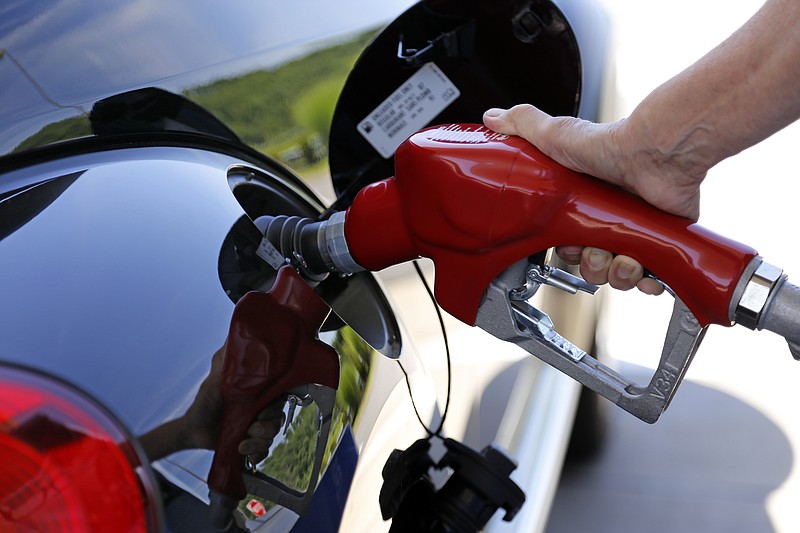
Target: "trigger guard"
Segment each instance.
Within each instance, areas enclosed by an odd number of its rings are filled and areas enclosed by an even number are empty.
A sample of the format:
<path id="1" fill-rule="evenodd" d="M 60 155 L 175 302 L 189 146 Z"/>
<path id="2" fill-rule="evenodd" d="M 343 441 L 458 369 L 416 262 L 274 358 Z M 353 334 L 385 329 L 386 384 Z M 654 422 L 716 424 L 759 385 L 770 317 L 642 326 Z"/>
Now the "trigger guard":
<path id="1" fill-rule="evenodd" d="M 652 422 L 655 422 L 660 414 L 667 409 L 684 377 L 708 327 L 703 327 L 682 300 L 669 291 L 675 300 L 659 363 L 648 385 L 643 388 L 635 386 L 630 389 L 632 395 L 624 397 L 618 404 L 636 416 L 638 411 L 644 411 L 653 414 L 658 410 Z"/>
<path id="2" fill-rule="evenodd" d="M 636 384 L 602 363 L 592 356 L 582 351 L 579 358 L 563 347 L 564 342 L 551 342 L 546 338 L 529 333 L 518 322 L 519 305 L 512 305 L 511 293 L 524 277 L 524 266 L 521 261 L 511 266 L 489 285 L 479 308 L 475 324 L 496 337 L 515 344 L 543 361 L 568 375 L 582 384 L 645 422 L 654 423 L 669 405 L 689 366 L 701 342 L 706 330 L 680 298 L 673 294 L 675 301 L 659 363 L 652 377 L 646 387 Z M 559 335 L 553 335 L 557 339 L 564 339 Z"/>

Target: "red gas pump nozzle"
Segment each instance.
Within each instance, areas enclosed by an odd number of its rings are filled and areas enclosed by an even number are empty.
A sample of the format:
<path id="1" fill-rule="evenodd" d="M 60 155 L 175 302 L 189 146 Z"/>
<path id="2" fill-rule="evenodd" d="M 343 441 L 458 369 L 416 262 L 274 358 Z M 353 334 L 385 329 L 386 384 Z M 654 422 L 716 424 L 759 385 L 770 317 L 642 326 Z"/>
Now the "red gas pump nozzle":
<path id="1" fill-rule="evenodd" d="M 729 326 L 737 322 L 753 329 L 768 329 L 785 336 L 795 356 L 800 338 L 800 289 L 787 282 L 781 271 L 763 262 L 754 249 L 716 234 L 691 221 L 660 211 L 629 192 L 558 165 L 523 139 L 495 133 L 481 126 L 464 124 L 434 127 L 415 134 L 398 148 L 395 157 L 395 176 L 369 185 L 360 191 L 350 208 L 320 223 L 279 217 L 259 221 L 267 239 L 300 262 L 310 274 L 378 270 L 422 256 L 432 259 L 436 269 L 435 294 L 440 307 L 469 325 L 476 325 L 498 337 L 517 344 L 645 421 L 654 422 L 669 404 L 709 324 Z M 596 287 L 530 258 L 557 245 L 589 245 L 635 258 L 666 286 L 676 300 L 658 368 L 646 387 L 630 382 L 557 334 L 548 316 L 526 302 L 542 283 L 570 291 L 594 292 Z"/>

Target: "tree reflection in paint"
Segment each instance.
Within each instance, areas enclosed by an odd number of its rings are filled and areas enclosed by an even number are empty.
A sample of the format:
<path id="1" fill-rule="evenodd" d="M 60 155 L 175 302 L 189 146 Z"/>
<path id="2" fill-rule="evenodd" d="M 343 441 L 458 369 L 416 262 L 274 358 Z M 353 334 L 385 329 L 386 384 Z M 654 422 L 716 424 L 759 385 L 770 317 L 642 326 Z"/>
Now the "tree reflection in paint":
<path id="1" fill-rule="evenodd" d="M 370 370 L 375 351 L 349 327 L 343 327 L 336 332 L 332 345 L 340 356 L 340 379 L 328 442 L 320 444 L 326 446 L 322 469 L 323 473 L 340 441 L 348 425 L 354 425 L 368 384 Z M 305 491 L 309 485 L 317 443 L 317 422 L 320 411 L 312 404 L 306 407 L 297 407 L 292 421 L 285 434 L 278 437 L 267 458 L 256 466 L 257 470 L 296 490 Z M 258 519 L 247 507 L 247 503 L 253 500 L 261 501 L 267 510 L 274 508 L 276 504 L 254 496 L 249 496 L 240 503 L 240 509 L 247 518 L 253 520 Z"/>

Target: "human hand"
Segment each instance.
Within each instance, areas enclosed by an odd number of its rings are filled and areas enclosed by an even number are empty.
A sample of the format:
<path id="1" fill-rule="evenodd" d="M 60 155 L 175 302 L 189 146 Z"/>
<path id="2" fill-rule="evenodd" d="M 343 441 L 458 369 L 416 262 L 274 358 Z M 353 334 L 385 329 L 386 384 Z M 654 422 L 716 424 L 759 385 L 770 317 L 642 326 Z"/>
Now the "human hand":
<path id="1" fill-rule="evenodd" d="M 507 110 L 497 109 L 486 110 L 483 123 L 489 128 L 500 133 L 520 136 L 534 145 L 545 154 L 570 169 L 590 175 L 620 186 L 636 194 L 659 209 L 697 221 L 699 214 L 699 187 L 710 166 L 700 161 L 692 161 L 690 154 L 683 158 L 681 153 L 668 153 L 656 145 L 655 131 L 633 131 L 643 129 L 625 119 L 612 123 L 596 123 L 572 117 L 553 117 L 531 105 L 521 104 Z"/>
<path id="2" fill-rule="evenodd" d="M 679 157 L 668 157 L 646 143 L 647 137 L 643 134 L 633 135 L 625 120 L 608 124 L 599 124 L 571 117 L 553 117 L 531 105 L 519 105 L 507 110 L 491 109 L 484 114 L 484 125 L 500 133 L 519 136 L 529 141 L 551 158 L 570 169 L 597 177 L 633 192 L 660 209 L 695 220 L 699 215 L 699 186 L 707 171 L 699 164 L 693 173 Z M 595 248 L 573 245 L 559 247 L 556 251 L 566 263 L 580 265 L 580 273 L 589 283 L 602 284 L 607 282 L 614 288 L 626 290 L 636 287 L 647 294 L 660 294 L 664 287 L 655 280 L 643 277 L 644 271 L 640 263 L 624 255 L 613 256 L 610 252 Z"/>

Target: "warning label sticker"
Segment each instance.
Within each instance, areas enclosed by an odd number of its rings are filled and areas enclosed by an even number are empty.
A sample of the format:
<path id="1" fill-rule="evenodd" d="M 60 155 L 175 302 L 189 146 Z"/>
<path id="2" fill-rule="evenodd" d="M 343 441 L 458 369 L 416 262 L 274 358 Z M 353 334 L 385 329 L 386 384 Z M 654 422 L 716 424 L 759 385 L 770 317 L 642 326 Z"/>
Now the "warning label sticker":
<path id="1" fill-rule="evenodd" d="M 411 76 L 407 81 L 388 97 L 357 125 L 358 130 L 367 141 L 385 158 L 390 158 L 400 144 L 413 134 L 426 126 L 442 111 L 460 96 L 460 92 L 456 87 L 434 63 L 427 63 Z"/>

